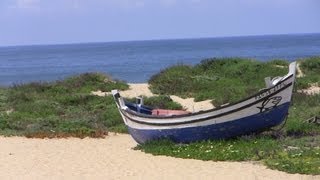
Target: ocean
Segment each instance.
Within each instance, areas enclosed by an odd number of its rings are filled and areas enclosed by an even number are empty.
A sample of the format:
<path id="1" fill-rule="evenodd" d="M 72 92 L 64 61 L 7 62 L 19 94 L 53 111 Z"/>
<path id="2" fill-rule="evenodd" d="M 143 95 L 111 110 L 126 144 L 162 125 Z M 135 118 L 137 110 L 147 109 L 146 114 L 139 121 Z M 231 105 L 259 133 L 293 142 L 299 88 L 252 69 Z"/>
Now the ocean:
<path id="1" fill-rule="evenodd" d="M 0 47 L 0 86 L 4 86 L 35 81 L 45 81 L 60 80 L 68 76 L 88 72 L 103 72 L 112 76 L 113 78 L 135 83 L 147 82 L 152 75 L 170 66 L 182 63 L 192 65 L 199 63 L 202 59 L 217 57 L 240 57 L 256 59 L 260 61 L 266 61 L 274 59 L 282 59 L 291 61 L 307 57 L 320 55 L 320 34 L 299 34 L 295 35 L 277 35 L 234 37 L 211 38 L 191 39 L 165 40 L 155 40 L 123 42 L 87 43 L 77 44 L 55 45 L 41 45 Z"/>

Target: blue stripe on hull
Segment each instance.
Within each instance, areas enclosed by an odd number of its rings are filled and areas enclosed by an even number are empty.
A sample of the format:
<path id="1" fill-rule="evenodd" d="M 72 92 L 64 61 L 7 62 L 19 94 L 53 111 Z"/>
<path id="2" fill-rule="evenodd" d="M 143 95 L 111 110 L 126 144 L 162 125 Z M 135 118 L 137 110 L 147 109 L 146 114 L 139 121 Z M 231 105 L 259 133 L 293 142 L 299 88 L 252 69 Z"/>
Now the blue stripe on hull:
<path id="1" fill-rule="evenodd" d="M 212 139 L 223 139 L 233 137 L 263 130 L 274 126 L 279 124 L 283 121 L 286 116 L 289 107 L 289 103 L 286 103 L 267 112 L 257 114 L 252 116 L 246 117 L 236 120 L 223 123 L 210 125 L 206 126 L 193 127 L 172 129 L 153 130 L 140 129 L 136 129 L 128 127 L 129 132 L 134 139 L 140 144 L 144 143 L 148 141 L 163 138 L 167 138 L 175 142 L 180 143 L 187 143 L 197 141 Z"/>

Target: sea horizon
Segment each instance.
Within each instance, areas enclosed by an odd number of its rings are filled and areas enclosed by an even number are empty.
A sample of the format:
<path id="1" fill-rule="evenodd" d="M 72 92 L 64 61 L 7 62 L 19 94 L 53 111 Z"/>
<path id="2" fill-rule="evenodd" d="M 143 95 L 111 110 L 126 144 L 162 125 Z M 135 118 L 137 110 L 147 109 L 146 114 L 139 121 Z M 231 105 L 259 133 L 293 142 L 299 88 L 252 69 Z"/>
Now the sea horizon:
<path id="1" fill-rule="evenodd" d="M 274 59 L 281 59 L 291 61 L 303 58 L 320 55 L 320 33 L 308 33 L 306 34 L 289 34 L 241 36 L 229 37 L 196 38 L 176 39 L 148 40 L 105 42 L 97 42 L 66 44 L 26 45 L 0 47 L 0 86 L 9 86 L 13 84 L 17 84 L 38 81 L 47 81 L 60 80 L 66 77 L 87 72 L 100 72 L 110 74 L 114 79 L 118 79 L 132 83 L 146 83 L 151 76 L 172 65 L 181 64 L 193 65 L 198 64 L 201 60 L 211 58 L 235 57 L 244 58 L 255 59 L 259 61 L 268 61 Z"/>
<path id="2" fill-rule="evenodd" d="M 119 43 L 138 42 L 159 41 L 165 41 L 186 40 L 191 40 L 212 39 L 216 39 L 237 38 L 241 38 L 256 37 L 277 36 L 294 36 L 315 35 L 320 35 L 320 32 L 308 32 L 304 33 L 292 33 L 268 34 L 248 35 L 239 35 L 221 36 L 195 37 L 175 38 L 165 38 L 145 39 L 139 39 L 125 40 L 105 41 L 85 41 L 73 42 L 53 43 L 46 43 L 26 44 L 6 45 L 7 46 L 1 45 L 0 44 L 0 48 L 13 47 L 35 46 L 48 46 L 69 45 L 81 45 L 94 44 L 115 43 Z"/>

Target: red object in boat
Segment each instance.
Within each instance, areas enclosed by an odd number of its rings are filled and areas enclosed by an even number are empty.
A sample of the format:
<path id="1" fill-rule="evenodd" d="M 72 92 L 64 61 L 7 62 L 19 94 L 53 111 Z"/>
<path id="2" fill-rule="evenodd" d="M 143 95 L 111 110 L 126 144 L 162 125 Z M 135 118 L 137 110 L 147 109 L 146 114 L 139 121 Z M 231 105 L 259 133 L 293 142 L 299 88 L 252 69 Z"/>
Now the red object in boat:
<path id="1" fill-rule="evenodd" d="M 189 114 L 190 112 L 182 110 L 175 110 L 159 109 L 153 109 L 152 111 L 152 115 L 165 116 L 180 115 Z"/>

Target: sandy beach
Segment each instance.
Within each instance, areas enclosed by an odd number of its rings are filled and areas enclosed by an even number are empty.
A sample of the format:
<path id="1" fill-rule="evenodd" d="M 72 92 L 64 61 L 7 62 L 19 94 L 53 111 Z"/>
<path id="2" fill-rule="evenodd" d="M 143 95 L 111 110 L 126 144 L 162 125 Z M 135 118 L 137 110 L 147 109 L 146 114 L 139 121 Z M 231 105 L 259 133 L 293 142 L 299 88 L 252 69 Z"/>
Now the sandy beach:
<path id="1" fill-rule="evenodd" d="M 289 174 L 282 172 L 268 169 L 264 166 L 257 163 L 247 162 L 218 162 L 183 159 L 161 156 L 155 156 L 131 149 L 137 145 L 129 135 L 119 134 L 112 134 L 103 139 L 94 139 L 90 138 L 80 139 L 75 138 L 61 139 L 30 139 L 22 137 L 0 137 L 0 170 L 0 179 L 241 179 L 246 180 L 255 179 L 319 179 L 320 176 L 311 176 L 296 174 Z"/>

